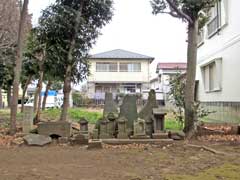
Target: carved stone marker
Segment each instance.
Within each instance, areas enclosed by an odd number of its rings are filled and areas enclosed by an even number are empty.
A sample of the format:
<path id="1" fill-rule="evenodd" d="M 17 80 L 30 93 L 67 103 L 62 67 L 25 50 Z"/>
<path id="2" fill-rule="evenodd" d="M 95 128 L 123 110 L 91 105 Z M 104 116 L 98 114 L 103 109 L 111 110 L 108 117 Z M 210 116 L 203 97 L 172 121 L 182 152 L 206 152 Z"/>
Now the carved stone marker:
<path id="1" fill-rule="evenodd" d="M 118 131 L 117 138 L 120 139 L 128 139 L 127 125 L 127 121 L 129 121 L 124 117 L 120 117 L 117 121 Z"/>
<path id="2" fill-rule="evenodd" d="M 113 99 L 113 94 L 111 93 L 106 92 L 105 95 L 105 102 L 104 106 L 103 115 L 105 117 L 110 113 L 118 114 L 118 108 L 116 104 Z"/>
<path id="3" fill-rule="evenodd" d="M 80 134 L 88 134 L 88 122 L 85 118 L 81 118 L 79 122 L 80 126 Z"/>
<path id="4" fill-rule="evenodd" d="M 153 108 L 157 108 L 158 107 L 156 99 L 156 94 L 154 90 L 150 90 L 148 97 L 148 101 L 147 102 L 143 108 L 139 113 L 139 115 L 138 113 L 139 118 L 144 119 L 146 123 L 146 134 L 150 136 L 152 136 L 153 130 L 153 123 L 152 116 Z"/>
<path id="5" fill-rule="evenodd" d="M 29 133 L 33 128 L 33 107 L 29 106 L 25 106 L 24 109 L 23 115 L 23 119 L 22 123 L 23 133 Z"/>
<path id="6" fill-rule="evenodd" d="M 153 117 L 154 131 L 153 138 L 157 139 L 158 138 L 167 137 L 167 133 L 164 132 L 165 129 L 164 126 L 165 115 L 168 114 L 161 109 L 159 108 L 154 108 L 153 111 Z"/>
<path id="7" fill-rule="evenodd" d="M 48 135 L 46 136 L 57 135 L 63 137 L 70 137 L 71 135 L 71 123 L 63 121 L 64 122 L 58 121 L 56 122 L 49 122 L 39 123 L 38 126 L 38 133 L 42 135 Z"/>
<path id="8" fill-rule="evenodd" d="M 134 122 L 134 135 L 130 137 L 133 139 L 146 139 L 150 138 L 150 137 L 146 135 L 146 125 L 145 120 L 138 118 L 138 120 Z"/>
<path id="9" fill-rule="evenodd" d="M 107 116 L 108 121 L 107 128 L 107 132 L 109 133 L 110 137 L 114 138 L 116 134 L 116 120 L 115 122 L 116 118 L 114 114 L 115 113 L 109 113 Z"/>
<path id="10" fill-rule="evenodd" d="M 134 120 L 135 122 L 138 118 L 137 110 L 136 101 L 137 100 L 135 95 L 126 95 L 123 100 L 123 102 L 120 108 L 120 117 L 125 117 L 127 120 L 127 127 L 129 135 L 131 135 L 133 134 Z"/>

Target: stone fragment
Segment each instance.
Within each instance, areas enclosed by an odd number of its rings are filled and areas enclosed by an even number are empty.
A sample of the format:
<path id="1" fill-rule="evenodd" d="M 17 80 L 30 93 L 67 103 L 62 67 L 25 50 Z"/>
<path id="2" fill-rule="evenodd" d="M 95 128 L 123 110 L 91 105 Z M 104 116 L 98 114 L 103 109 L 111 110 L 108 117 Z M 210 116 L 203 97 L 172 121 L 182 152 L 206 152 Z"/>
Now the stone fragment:
<path id="1" fill-rule="evenodd" d="M 23 133 L 30 133 L 30 132 L 33 128 L 33 107 L 29 106 L 25 106 L 24 108 L 23 117 L 22 125 L 23 129 Z"/>
<path id="2" fill-rule="evenodd" d="M 36 134 L 30 134 L 23 137 L 24 141 L 28 144 L 27 145 L 43 146 L 52 142 L 52 139 L 48 136 Z"/>
<path id="3" fill-rule="evenodd" d="M 93 141 L 89 142 L 87 150 L 88 149 L 89 150 L 98 149 L 102 149 L 103 148 L 102 145 L 102 141 Z"/>
<path id="4" fill-rule="evenodd" d="M 134 120 L 135 122 L 138 118 L 137 110 L 136 101 L 137 100 L 136 95 L 126 95 L 123 100 L 123 102 L 120 108 L 120 117 L 125 117 L 127 120 L 127 127 L 129 135 L 131 135 L 133 134 Z"/>
<path id="5" fill-rule="evenodd" d="M 40 135 L 44 135 L 48 136 L 55 135 L 62 137 L 70 137 L 71 135 L 71 123 L 63 121 L 64 122 L 60 121 L 56 121 L 58 122 L 47 122 L 39 123 L 38 126 L 38 132 Z"/>
<path id="6" fill-rule="evenodd" d="M 116 104 L 113 99 L 113 94 L 108 92 L 106 92 L 105 95 L 105 101 L 103 113 L 103 117 L 106 117 L 109 113 L 113 113 L 117 115 L 118 113 L 118 108 Z"/>
<path id="7" fill-rule="evenodd" d="M 76 145 L 74 144 L 79 145 L 88 145 L 88 135 L 80 134 L 79 134 L 73 138 L 72 143 L 72 144 Z"/>

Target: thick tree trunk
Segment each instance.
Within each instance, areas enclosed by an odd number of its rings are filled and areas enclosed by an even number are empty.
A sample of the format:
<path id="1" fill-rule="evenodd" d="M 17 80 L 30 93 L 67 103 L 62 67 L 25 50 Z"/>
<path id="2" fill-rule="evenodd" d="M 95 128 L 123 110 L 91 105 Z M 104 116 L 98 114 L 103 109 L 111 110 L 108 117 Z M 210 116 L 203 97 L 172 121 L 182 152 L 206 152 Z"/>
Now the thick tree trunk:
<path id="1" fill-rule="evenodd" d="M 34 124 L 37 124 L 39 121 L 41 109 L 42 95 L 41 97 L 42 85 L 44 73 L 43 71 L 40 71 L 40 77 L 38 83 L 36 92 L 37 94 L 36 101 L 37 103 L 35 109 L 36 107 L 36 114 L 34 122 Z M 34 101 L 35 103 L 35 100 Z"/>
<path id="2" fill-rule="evenodd" d="M 190 24 L 188 28 L 188 44 L 187 63 L 187 73 L 186 78 L 185 97 L 185 126 L 184 130 L 187 134 L 191 133 L 194 129 L 194 123 L 196 122 L 197 118 L 196 111 L 194 105 L 194 101 L 195 83 L 196 71 L 197 51 L 197 38 L 198 26 L 198 22 L 197 20 L 193 23 L 195 24 Z"/>
<path id="3" fill-rule="evenodd" d="M 22 97 L 21 102 L 21 112 L 23 112 L 24 108 L 25 97 L 27 90 L 28 86 L 30 83 L 32 79 L 32 75 L 30 75 L 27 80 L 24 86 Z"/>
<path id="4" fill-rule="evenodd" d="M 60 121 L 66 121 L 67 119 L 67 115 L 69 104 L 70 100 L 69 102 L 69 97 L 71 89 L 71 72 L 72 66 L 70 65 L 68 65 L 66 72 L 64 83 L 63 91 L 64 95 L 63 106 L 61 114 Z"/>
<path id="5" fill-rule="evenodd" d="M 11 86 L 8 86 L 7 89 L 7 101 L 8 107 L 11 107 L 12 93 L 12 91 Z"/>
<path id="6" fill-rule="evenodd" d="M 0 87 L 0 109 L 4 108 L 3 107 L 3 103 L 2 94 L 2 87 Z"/>
<path id="7" fill-rule="evenodd" d="M 16 133 L 16 119 L 18 104 L 19 86 L 20 77 L 22 64 L 22 52 L 24 40 L 24 26 L 26 19 L 27 15 L 27 11 L 29 0 L 24 0 L 24 1 L 21 13 L 21 17 L 20 19 L 18 32 L 17 49 L 16 58 L 14 71 L 13 90 L 13 95 L 11 103 L 10 125 L 10 134 L 12 135 Z"/>
<path id="8" fill-rule="evenodd" d="M 52 83 L 53 82 L 49 80 L 46 87 L 45 94 L 44 92 L 44 97 L 42 105 L 42 110 L 45 110 L 47 99 L 49 90 L 51 87 Z"/>
<path id="9" fill-rule="evenodd" d="M 65 73 L 64 86 L 63 88 L 64 94 L 63 108 L 61 114 L 60 121 L 66 121 L 67 119 L 67 115 L 69 104 L 69 97 L 71 89 L 71 78 L 72 68 L 72 64 L 74 64 L 73 59 L 73 54 L 76 42 L 75 37 L 76 39 L 77 30 L 78 30 L 81 18 L 82 11 L 84 3 L 84 0 L 81 3 L 80 7 L 75 20 L 75 24 L 74 33 L 70 44 L 70 48 L 69 48 L 67 60 L 68 60 L 68 65 Z"/>

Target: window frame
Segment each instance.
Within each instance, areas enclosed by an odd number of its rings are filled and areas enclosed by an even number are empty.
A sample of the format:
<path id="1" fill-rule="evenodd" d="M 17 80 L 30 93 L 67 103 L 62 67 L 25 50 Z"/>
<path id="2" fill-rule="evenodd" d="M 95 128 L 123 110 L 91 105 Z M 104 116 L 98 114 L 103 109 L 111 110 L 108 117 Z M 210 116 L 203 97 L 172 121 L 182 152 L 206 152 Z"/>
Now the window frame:
<path id="1" fill-rule="evenodd" d="M 216 92 L 222 91 L 222 58 L 217 58 L 212 60 L 207 63 L 200 66 L 202 74 L 202 78 L 205 92 L 207 93 Z M 209 67 L 213 66 L 213 63 L 215 66 L 215 77 L 212 83 L 211 79 L 210 74 L 211 76 L 211 68 Z M 206 76 L 207 74 L 207 78 Z"/>
<path id="2" fill-rule="evenodd" d="M 120 62 L 119 65 L 119 72 L 141 72 L 142 70 L 142 66 L 140 62 Z M 127 65 L 127 69 L 125 70 L 126 69 L 121 69 L 121 65 Z M 138 69 L 134 69 L 134 65 L 139 65 L 139 68 Z"/>
<path id="3" fill-rule="evenodd" d="M 118 63 L 116 62 L 96 62 L 96 72 L 118 72 Z M 104 65 L 102 64 L 106 65 L 107 65 L 107 66 L 106 70 L 104 70 L 98 69 L 98 65 Z M 116 64 L 116 69 L 111 69 L 110 66 L 114 64 L 115 66 Z"/>

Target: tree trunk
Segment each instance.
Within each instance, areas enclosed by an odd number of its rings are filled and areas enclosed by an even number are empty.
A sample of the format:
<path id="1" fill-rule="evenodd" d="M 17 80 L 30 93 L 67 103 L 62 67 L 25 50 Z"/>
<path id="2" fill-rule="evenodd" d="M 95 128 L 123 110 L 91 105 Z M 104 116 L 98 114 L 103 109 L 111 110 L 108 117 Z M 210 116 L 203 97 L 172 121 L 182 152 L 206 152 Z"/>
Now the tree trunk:
<path id="1" fill-rule="evenodd" d="M 27 80 L 24 86 L 22 97 L 21 102 L 21 112 L 23 112 L 24 108 L 25 97 L 27 90 L 28 86 L 30 83 L 32 79 L 32 75 L 30 75 Z"/>
<path id="2" fill-rule="evenodd" d="M 84 4 L 84 0 L 83 0 L 80 5 L 79 12 L 78 10 L 77 15 L 75 20 L 75 24 L 74 31 L 75 31 L 71 40 L 70 47 L 68 53 L 68 55 L 67 60 L 68 64 L 65 75 L 64 84 L 63 90 L 64 94 L 63 108 L 61 114 L 60 121 L 66 121 L 67 119 L 67 115 L 69 104 L 69 97 L 71 89 L 71 82 L 72 64 L 74 63 L 73 60 L 73 53 L 75 46 L 76 42 L 75 37 L 76 39 L 77 30 L 78 30 L 81 18 L 82 11 Z"/>
<path id="3" fill-rule="evenodd" d="M 37 102 L 35 108 L 36 108 L 35 113 L 36 111 L 35 121 L 34 119 L 34 124 L 37 124 L 39 121 L 41 109 L 42 95 L 41 97 L 42 85 L 44 72 L 42 71 L 40 71 L 40 76 L 37 87 L 36 93 L 35 96 L 37 93 L 36 102 Z M 34 101 L 34 106 L 35 104 L 35 99 Z"/>
<path id="4" fill-rule="evenodd" d="M 0 87 L 0 109 L 4 108 L 3 107 L 3 103 L 2 94 L 2 87 Z"/>
<path id="5" fill-rule="evenodd" d="M 61 114 L 60 121 L 66 121 L 67 119 L 67 115 L 69 104 L 69 97 L 71 89 L 71 72 L 72 66 L 70 65 L 68 65 L 66 72 L 64 83 L 63 91 L 64 95 L 63 106 Z"/>
<path id="6" fill-rule="evenodd" d="M 11 107 L 11 105 L 12 93 L 11 86 L 8 86 L 7 91 L 7 99 L 8 107 Z"/>
<path id="7" fill-rule="evenodd" d="M 14 70 L 13 90 L 13 95 L 11 103 L 10 125 L 10 134 L 12 135 L 16 133 L 16 119 L 18 103 L 19 87 L 20 76 L 21 72 L 22 64 L 22 53 L 24 41 L 24 25 L 26 21 L 27 13 L 27 11 L 29 0 L 24 0 L 23 6 L 22 8 L 20 20 L 19 24 L 18 35 L 16 54 L 16 58 Z"/>
<path id="8" fill-rule="evenodd" d="M 42 110 L 45 110 L 47 100 L 49 88 L 50 90 L 52 83 L 53 82 L 49 80 L 46 87 L 45 94 L 44 92 L 44 97 L 42 105 Z"/>
<path id="9" fill-rule="evenodd" d="M 187 71 L 186 78 L 185 97 L 185 126 L 184 130 L 187 134 L 191 133 L 194 129 L 194 123 L 196 122 L 197 118 L 196 111 L 194 105 L 194 101 L 195 83 L 196 71 L 197 51 L 197 39 L 198 25 L 198 21 L 196 20 L 193 24 L 189 24 L 188 29 L 188 44 L 187 63 Z"/>

